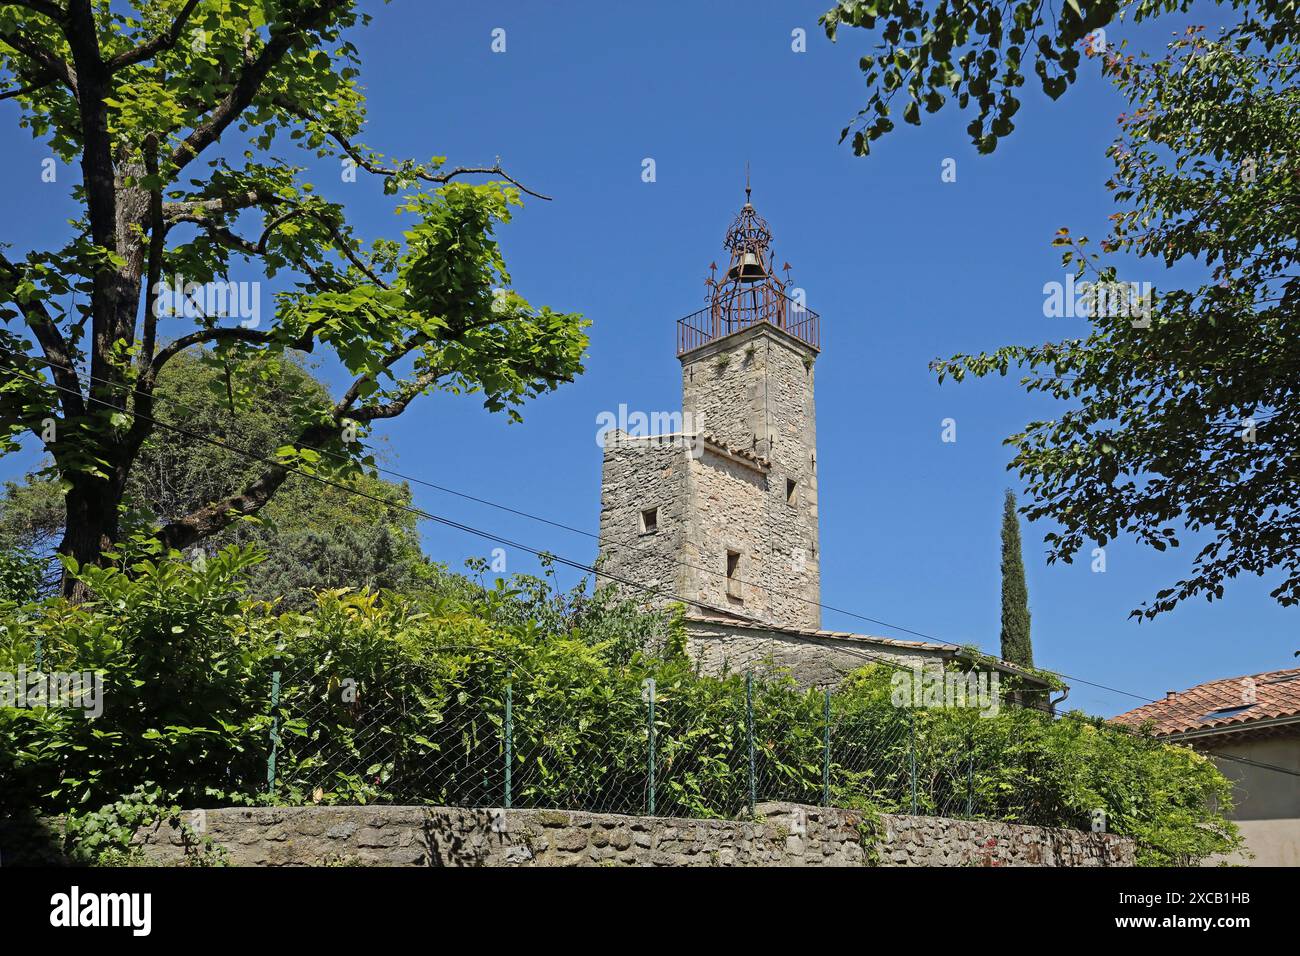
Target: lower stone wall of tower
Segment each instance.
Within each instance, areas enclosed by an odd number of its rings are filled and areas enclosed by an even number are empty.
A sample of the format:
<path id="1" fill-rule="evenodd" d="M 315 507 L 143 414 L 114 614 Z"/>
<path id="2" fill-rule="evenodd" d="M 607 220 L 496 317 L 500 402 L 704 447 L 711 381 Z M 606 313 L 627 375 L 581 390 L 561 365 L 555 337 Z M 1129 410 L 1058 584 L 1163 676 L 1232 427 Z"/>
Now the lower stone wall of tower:
<path id="1" fill-rule="evenodd" d="M 694 581 L 693 593 L 709 606 L 761 620 L 778 621 L 790 627 L 815 629 L 819 622 L 819 590 L 816 561 L 811 557 L 810 535 L 798 509 L 811 506 L 785 501 L 785 476 L 719 455 L 706 447 L 705 454 L 690 463 L 687 483 L 690 523 L 686 553 L 689 579 Z M 741 555 L 737 582 L 733 586 L 727 579 L 728 551 Z"/>
<path id="2" fill-rule="evenodd" d="M 769 582 L 780 543 L 777 536 L 765 520 L 765 500 L 770 492 L 766 472 L 748 463 L 731 460 L 706 448 L 704 455 L 690 463 L 687 482 L 689 522 L 684 560 L 689 566 L 690 592 L 708 606 L 766 619 L 773 615 Z M 741 555 L 734 584 L 728 578 L 728 552 Z"/>
<path id="3" fill-rule="evenodd" d="M 701 672 L 714 676 L 752 671 L 756 673 L 788 672 L 802 687 L 835 687 L 848 673 L 874 662 L 886 661 L 906 666 L 945 661 L 952 653 L 942 648 L 908 647 L 873 642 L 868 638 L 839 638 L 797 634 L 789 631 L 687 619 L 687 652 L 699 664 Z"/>
<path id="4" fill-rule="evenodd" d="M 664 606 L 681 594 L 686 582 L 679 556 L 687 533 L 689 516 L 685 496 L 685 478 L 691 452 L 679 436 L 633 438 L 613 432 L 606 436 L 602 475 L 600 531 L 601 545 L 601 570 L 641 586 L 620 586 L 630 596 Z M 642 511 L 656 509 L 656 530 L 651 534 L 642 529 Z M 604 587 L 612 583 L 608 578 L 597 582 Z M 645 589 L 658 589 L 660 594 L 652 594 Z"/>

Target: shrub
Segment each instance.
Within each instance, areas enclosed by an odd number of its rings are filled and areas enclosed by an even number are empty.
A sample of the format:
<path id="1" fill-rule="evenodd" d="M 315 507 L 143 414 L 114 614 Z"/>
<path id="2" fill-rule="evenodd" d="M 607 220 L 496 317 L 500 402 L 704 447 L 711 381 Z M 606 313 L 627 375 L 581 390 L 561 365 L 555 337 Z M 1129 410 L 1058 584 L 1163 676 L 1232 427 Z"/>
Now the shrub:
<path id="1" fill-rule="evenodd" d="M 11 604 L 0 606 L 0 670 L 33 669 L 37 642 L 41 643 L 43 671 L 94 672 L 100 676 L 103 714 L 91 720 L 81 710 L 66 708 L 0 709 L 0 774 L 7 782 L 0 806 L 58 810 L 104 805 L 147 781 L 163 782 L 181 803 L 202 804 L 208 788 L 243 789 L 264 778 L 264 758 L 269 722 L 266 694 L 277 635 L 276 622 L 262 606 L 239 600 L 237 585 L 256 556 L 230 547 L 197 569 L 177 556 L 147 555 L 124 562 L 124 567 L 74 569 L 93 590 L 93 600 L 73 605 L 62 599 L 46 600 L 35 614 Z"/>
<path id="2" fill-rule="evenodd" d="M 120 557 L 114 567 L 72 569 L 95 593 L 88 603 L 0 604 L 0 671 L 31 664 L 38 639 L 49 670 L 95 670 L 104 678 L 105 710 L 97 720 L 62 709 L 0 710 L 0 808 L 48 813 L 98 807 L 153 781 L 180 807 L 255 802 L 499 805 L 505 801 L 507 697 L 510 702 L 510 798 L 513 806 L 643 813 L 705 817 L 743 815 L 751 801 L 751 735 L 754 798 L 821 803 L 828 786 L 832 804 L 871 811 L 961 815 L 1086 829 L 1099 808 L 1107 814 L 1108 830 L 1136 838 L 1143 864 L 1186 864 L 1236 847 L 1228 783 L 1208 759 L 1074 714 L 1063 719 L 1009 706 L 989 719 L 965 709 L 905 710 L 891 703 L 891 668 L 874 663 L 849 676 L 832 696 L 828 767 L 824 693 L 798 687 L 788 676 L 766 671 L 748 686 L 744 675 L 702 676 L 686 654 L 680 612 L 651 611 L 610 591 L 557 590 L 552 573 L 492 583 L 446 573 L 414 594 L 322 591 L 310 611 L 285 613 L 240 596 L 254 553 L 230 547 L 199 565 L 151 551 Z M 649 681 L 654 681 L 654 723 L 649 722 Z M 267 790 L 272 757 L 276 786 Z"/>
<path id="3" fill-rule="evenodd" d="M 0 552 L 0 601 L 20 603 L 35 601 L 42 583 L 43 562 L 21 552 Z"/>

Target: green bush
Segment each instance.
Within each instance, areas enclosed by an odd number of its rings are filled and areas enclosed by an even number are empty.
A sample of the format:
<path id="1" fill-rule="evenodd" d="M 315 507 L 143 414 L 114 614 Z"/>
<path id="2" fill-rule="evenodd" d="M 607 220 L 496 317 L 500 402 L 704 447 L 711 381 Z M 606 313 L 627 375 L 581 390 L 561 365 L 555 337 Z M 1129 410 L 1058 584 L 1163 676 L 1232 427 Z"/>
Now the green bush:
<path id="1" fill-rule="evenodd" d="M 68 708 L 0 709 L 0 775 L 7 781 L 0 806 L 57 810 L 99 807 L 145 783 L 162 782 L 181 802 L 202 806 L 208 787 L 249 788 L 265 775 L 265 748 L 270 718 L 265 696 L 278 632 L 276 622 L 261 606 L 238 599 L 241 577 L 256 557 L 231 547 L 196 569 L 176 556 L 143 555 L 121 567 L 79 569 L 76 574 L 94 589 L 94 600 L 76 606 L 58 598 L 43 602 L 37 614 L 11 603 L 0 605 L 0 671 L 34 668 L 36 644 L 41 644 L 43 671 L 97 672 L 104 704 L 102 715 L 91 720 L 81 710 Z"/>
<path id="2" fill-rule="evenodd" d="M 223 866 L 226 861 L 226 852 L 209 837 L 197 832 L 184 817 L 184 811 L 179 805 L 165 805 L 160 788 L 140 786 L 120 799 L 94 811 L 69 813 L 65 821 L 63 850 L 68 860 L 76 865 L 113 867 L 153 865 L 153 861 L 135 841 L 138 834 L 157 825 L 170 825 L 180 832 L 183 866 Z"/>
<path id="3" fill-rule="evenodd" d="M 1186 864 L 1236 846 L 1235 828 L 1224 819 L 1231 786 L 1206 758 L 1077 715 L 1055 720 L 1035 710 L 1006 707 L 988 719 L 965 709 L 905 710 L 891 703 L 891 669 L 875 663 L 851 675 L 832 696 L 828 768 L 825 697 L 775 673 L 705 677 L 685 654 L 681 614 L 649 610 L 608 590 L 559 592 L 551 574 L 493 582 L 445 574 L 415 594 L 323 591 L 310 611 L 286 613 L 240 596 L 253 553 L 230 547 L 196 567 L 175 556 L 148 553 L 122 558 L 114 568 L 79 568 L 96 597 L 83 605 L 0 603 L 0 671 L 30 665 L 39 638 L 48 670 L 94 670 L 104 675 L 105 713 L 94 721 L 70 710 L 0 711 L 0 807 L 46 813 L 100 807 L 143 785 L 158 786 L 180 807 L 243 803 L 396 803 L 495 806 L 505 802 L 506 700 L 510 698 L 510 797 L 513 806 L 644 813 L 702 817 L 745 814 L 751 793 L 749 719 L 753 721 L 753 797 L 821 804 L 828 787 L 833 805 L 872 811 L 959 815 L 1087 829 L 1097 809 L 1106 812 L 1108 831 L 1135 837 L 1143 864 Z M 648 696 L 652 679 L 655 697 L 653 791 Z M 276 787 L 266 788 L 271 755 Z"/>
<path id="4" fill-rule="evenodd" d="M 24 553 L 0 551 L 0 601 L 22 603 L 36 600 L 42 581 L 42 572 L 43 562 Z"/>

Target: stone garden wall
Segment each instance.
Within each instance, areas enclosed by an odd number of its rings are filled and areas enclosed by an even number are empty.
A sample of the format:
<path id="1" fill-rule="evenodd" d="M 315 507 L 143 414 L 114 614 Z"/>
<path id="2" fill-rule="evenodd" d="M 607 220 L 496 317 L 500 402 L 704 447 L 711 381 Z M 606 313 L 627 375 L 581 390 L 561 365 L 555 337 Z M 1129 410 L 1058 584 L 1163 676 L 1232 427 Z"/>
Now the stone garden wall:
<path id="1" fill-rule="evenodd" d="M 876 840 L 877 866 L 1062 866 L 1074 867 L 1133 866 L 1135 849 L 1132 839 L 1114 835 L 985 821 L 973 821 L 923 816 L 885 815 L 881 818 L 881 831 Z"/>
<path id="2" fill-rule="evenodd" d="M 759 804 L 756 822 L 639 817 L 567 811 L 389 807 L 231 808 L 190 813 L 189 822 L 227 850 L 229 864 L 248 866 L 321 865 L 440 866 L 960 866 L 965 865 L 1132 866 L 1133 841 L 1112 835 L 930 817 L 883 816 L 873 825 L 855 812 L 782 803 Z M 139 835 L 148 855 L 162 863 L 178 862 L 185 851 L 179 831 L 167 825 Z"/>

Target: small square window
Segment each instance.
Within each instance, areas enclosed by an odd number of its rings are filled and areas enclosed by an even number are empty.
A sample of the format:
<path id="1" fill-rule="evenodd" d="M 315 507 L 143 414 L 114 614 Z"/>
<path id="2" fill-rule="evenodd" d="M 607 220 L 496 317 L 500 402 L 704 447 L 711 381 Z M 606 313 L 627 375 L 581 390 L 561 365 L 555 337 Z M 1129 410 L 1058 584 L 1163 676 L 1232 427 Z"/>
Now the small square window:
<path id="1" fill-rule="evenodd" d="M 640 532 L 643 534 L 653 534 L 657 532 L 658 520 L 658 508 L 654 507 L 640 511 Z"/>
<path id="2" fill-rule="evenodd" d="M 786 501 L 790 504 L 797 504 L 797 482 L 792 479 L 786 479 Z"/>
<path id="3" fill-rule="evenodd" d="M 741 561 L 741 556 L 739 552 L 728 550 L 726 556 L 727 596 L 738 600 L 742 600 Z"/>

